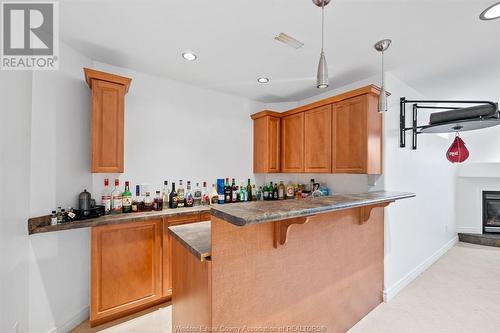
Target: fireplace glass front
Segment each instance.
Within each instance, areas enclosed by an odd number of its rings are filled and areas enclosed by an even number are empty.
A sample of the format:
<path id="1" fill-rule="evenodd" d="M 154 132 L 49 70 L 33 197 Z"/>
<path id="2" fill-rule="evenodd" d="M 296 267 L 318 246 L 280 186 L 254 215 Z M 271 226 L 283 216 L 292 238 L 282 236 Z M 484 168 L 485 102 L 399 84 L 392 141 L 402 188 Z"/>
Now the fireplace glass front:
<path id="1" fill-rule="evenodd" d="M 488 233 L 500 233 L 500 191 L 483 191 L 483 232 Z"/>

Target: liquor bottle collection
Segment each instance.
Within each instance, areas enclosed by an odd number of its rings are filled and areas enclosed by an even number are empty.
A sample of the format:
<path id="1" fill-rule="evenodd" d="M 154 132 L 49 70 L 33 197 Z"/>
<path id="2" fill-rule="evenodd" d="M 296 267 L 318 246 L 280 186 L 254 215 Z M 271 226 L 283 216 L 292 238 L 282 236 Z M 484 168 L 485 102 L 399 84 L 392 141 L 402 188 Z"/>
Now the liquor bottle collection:
<path id="1" fill-rule="evenodd" d="M 130 184 L 127 180 L 122 193 L 119 179 L 115 179 L 112 191 L 109 186 L 109 181 L 107 177 L 104 181 L 104 190 L 101 197 L 98 216 L 110 214 L 156 211 L 186 207 L 205 206 L 213 204 L 223 204 L 252 201 L 298 199 L 310 196 L 322 196 L 329 195 L 329 190 L 312 179 L 309 184 L 290 184 L 285 185 L 283 181 L 276 183 L 271 182 L 258 187 L 248 179 L 246 186 L 243 182 L 238 187 L 234 178 L 230 182 L 229 178 L 217 179 L 216 184 L 212 184 L 210 191 L 207 186 L 207 182 L 195 183 L 193 188 L 191 181 L 187 181 L 185 187 L 182 179 L 178 183 L 172 182 L 169 187 L 169 181 L 164 181 L 163 191 L 157 190 L 153 194 L 149 190 L 141 191 L 141 186 L 136 184 L 134 197 L 130 189 Z M 85 218 L 78 209 L 74 214 L 72 207 L 67 212 L 59 207 L 56 211 L 52 211 L 51 221 L 52 225 Z M 82 194 L 88 202 L 82 205 L 91 207 L 90 200 L 95 207 L 94 199 L 90 199 L 90 194 L 85 190 Z M 87 211 L 81 207 L 82 203 L 80 200 L 80 211 Z"/>

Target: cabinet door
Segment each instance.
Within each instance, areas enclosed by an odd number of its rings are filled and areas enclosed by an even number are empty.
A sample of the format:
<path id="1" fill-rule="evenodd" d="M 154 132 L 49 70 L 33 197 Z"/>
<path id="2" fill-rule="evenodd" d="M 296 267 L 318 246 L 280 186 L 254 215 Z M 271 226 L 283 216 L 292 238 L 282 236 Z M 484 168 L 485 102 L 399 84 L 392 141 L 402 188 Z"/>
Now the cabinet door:
<path id="1" fill-rule="evenodd" d="M 153 304 L 162 297 L 162 273 L 161 269 L 162 227 L 162 220 L 149 220 L 147 221 L 102 226 L 92 228 L 91 253 L 91 299 L 90 320 L 92 326 L 117 318 L 142 309 Z"/>
<path id="2" fill-rule="evenodd" d="M 361 96 L 352 98 L 334 104 L 333 117 L 333 151 L 332 168 L 334 173 L 366 173 L 367 141 L 367 117 L 366 113 L 367 109 L 366 100 L 366 96 Z"/>
<path id="3" fill-rule="evenodd" d="M 281 153 L 281 171 L 285 173 L 295 173 L 304 172 L 304 113 L 302 112 L 287 116 L 286 116 L 281 119 L 282 128 Z"/>
<path id="4" fill-rule="evenodd" d="M 304 132 L 305 146 L 305 172 L 314 173 L 330 173 L 331 171 L 332 156 L 331 152 L 332 142 L 331 130 L 332 126 L 332 105 L 327 105 L 306 111 L 304 115 L 305 128 Z"/>
<path id="5" fill-rule="evenodd" d="M 280 171 L 280 117 L 265 116 L 254 120 L 254 173 L 275 173 Z"/>
<path id="6" fill-rule="evenodd" d="M 172 294 L 172 239 L 168 231 L 168 225 L 169 227 L 168 219 L 164 217 L 163 222 L 163 226 L 162 249 L 162 269 L 163 273 L 162 278 L 162 297 L 170 297 Z"/>
<path id="7" fill-rule="evenodd" d="M 95 173 L 122 173 L 124 170 L 124 105 L 125 87 L 119 84 L 93 79 L 92 82 L 92 158 L 91 171 Z"/>

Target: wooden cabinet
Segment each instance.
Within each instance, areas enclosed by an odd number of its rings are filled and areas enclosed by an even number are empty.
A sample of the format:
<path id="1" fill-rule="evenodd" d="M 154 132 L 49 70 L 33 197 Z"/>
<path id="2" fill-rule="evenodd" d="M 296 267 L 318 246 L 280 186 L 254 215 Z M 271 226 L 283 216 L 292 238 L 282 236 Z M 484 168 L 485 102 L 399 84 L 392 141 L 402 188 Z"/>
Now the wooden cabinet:
<path id="1" fill-rule="evenodd" d="M 92 327 L 130 314 L 168 300 L 172 294 L 172 238 L 168 231 L 168 226 L 210 220 L 209 212 L 187 214 L 137 222 L 121 223 L 96 227 L 92 227 L 91 252 L 91 290 L 90 321 Z"/>
<path id="2" fill-rule="evenodd" d="M 292 115 L 282 117 L 281 122 L 281 130 L 282 134 L 281 139 L 281 171 L 285 173 L 297 173 L 304 172 L 304 113 L 300 112 Z"/>
<path id="3" fill-rule="evenodd" d="M 305 144 L 304 151 L 304 172 L 309 173 L 331 173 L 332 135 L 332 105 L 321 106 L 304 112 L 304 140 Z"/>
<path id="4" fill-rule="evenodd" d="M 96 173 L 124 173 L 124 99 L 130 85 L 131 79 L 107 73 L 84 68 L 85 78 L 92 92 L 92 142 L 91 165 L 91 172 Z"/>
<path id="5" fill-rule="evenodd" d="M 93 326 L 128 314 L 151 304 L 161 299 L 162 295 L 162 272 L 161 268 L 162 248 L 162 220 L 149 220 L 148 221 L 109 225 L 92 228 L 91 264 L 91 302 L 90 321 Z"/>
<path id="6" fill-rule="evenodd" d="M 254 173 L 263 173 L 280 172 L 287 173 L 337 173 L 382 174 L 382 117 L 377 111 L 377 101 L 380 89 L 374 85 L 370 85 L 331 97 L 281 113 L 266 110 L 252 115 L 254 122 Z M 277 134 L 282 136 L 277 148 L 275 139 Z M 275 151 L 279 151 L 280 160 L 275 162 Z M 273 159 L 269 158 L 272 145 Z"/>
<path id="7" fill-rule="evenodd" d="M 332 172 L 337 173 L 380 174 L 382 173 L 381 157 L 382 153 L 382 144 L 381 140 L 382 132 L 382 119 L 380 114 L 376 110 L 377 98 L 371 95 L 366 94 L 339 102 L 334 105 L 332 121 L 333 134 L 332 141 L 333 152 L 332 161 Z"/>
<path id="8" fill-rule="evenodd" d="M 280 171 L 280 119 L 279 114 L 272 112 L 267 112 L 265 111 L 252 116 L 254 121 L 253 142 L 254 149 L 253 164 L 254 173 L 276 173 Z"/>

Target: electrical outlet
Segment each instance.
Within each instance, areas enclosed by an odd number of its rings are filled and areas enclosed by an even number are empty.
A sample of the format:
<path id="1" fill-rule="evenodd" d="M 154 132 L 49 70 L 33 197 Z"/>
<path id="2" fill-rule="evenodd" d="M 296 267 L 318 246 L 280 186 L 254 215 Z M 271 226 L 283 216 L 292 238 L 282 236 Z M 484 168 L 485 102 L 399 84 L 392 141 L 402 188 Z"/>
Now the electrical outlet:
<path id="1" fill-rule="evenodd" d="M 15 333 L 19 333 L 19 323 L 17 322 L 15 322 L 13 326 L 13 332 Z"/>

